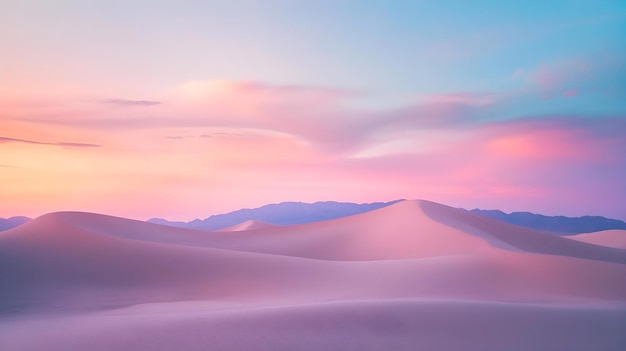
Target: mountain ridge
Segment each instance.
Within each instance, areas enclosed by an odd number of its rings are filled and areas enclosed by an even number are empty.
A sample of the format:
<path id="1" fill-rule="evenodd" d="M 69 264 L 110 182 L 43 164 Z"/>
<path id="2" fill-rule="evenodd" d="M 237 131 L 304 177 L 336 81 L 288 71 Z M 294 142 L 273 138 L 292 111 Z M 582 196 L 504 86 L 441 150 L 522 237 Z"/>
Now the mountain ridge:
<path id="1" fill-rule="evenodd" d="M 226 213 L 213 215 L 202 219 L 195 219 L 189 222 L 179 221 L 171 221 L 160 218 L 153 218 L 145 222 L 182 228 L 206 230 L 220 230 L 230 227 L 239 225 L 247 221 L 259 221 L 274 225 L 284 226 L 308 223 L 338 218 L 365 212 L 388 206 L 406 200 L 401 199 L 387 202 L 359 203 L 328 201 L 322 201 L 313 203 L 295 202 L 285 202 L 270 204 L 255 208 L 244 208 Z M 626 222 L 601 216 L 584 216 L 578 217 L 556 216 L 549 216 L 528 212 L 517 212 L 507 213 L 500 210 L 486 210 L 476 208 L 468 211 L 473 213 L 514 225 L 553 233 L 559 235 L 567 235 L 596 232 L 605 230 L 622 229 L 626 230 Z M 30 218 L 22 216 L 15 216 L 8 218 L 0 218 L 0 231 L 7 230 L 28 222 Z"/>
<path id="2" fill-rule="evenodd" d="M 537 230 L 553 232 L 564 235 L 573 234 L 587 233 L 613 229 L 626 229 L 626 222 L 620 220 L 597 216 L 565 217 L 567 216 L 549 216 L 527 212 L 516 212 L 506 213 L 500 210 L 490 210 L 472 209 L 471 212 L 504 222 Z"/>
<path id="3" fill-rule="evenodd" d="M 384 202 L 365 203 L 361 204 L 346 202 L 325 201 L 312 203 L 296 202 L 284 202 L 266 205 L 256 208 L 246 208 L 222 214 L 213 215 L 203 219 L 195 219 L 189 222 L 173 221 L 157 218 L 150 219 L 148 222 L 184 228 L 207 230 L 219 230 L 253 220 L 281 226 L 309 223 L 317 221 L 332 219 L 365 212 L 388 206 L 404 200 L 404 199 Z M 550 216 L 528 212 L 518 212 L 506 213 L 500 210 L 484 210 L 475 208 L 467 211 L 507 223 L 519 226 L 553 233 L 559 235 L 569 235 L 615 229 L 626 229 L 626 222 L 601 216 L 584 216 L 580 217 Z M 286 211 L 286 207 L 291 207 Z"/>
<path id="4" fill-rule="evenodd" d="M 148 222 L 159 224 L 193 229 L 210 230 L 218 230 L 237 225 L 250 220 L 265 222 L 271 224 L 284 226 L 308 223 L 338 218 L 370 211 L 404 201 L 403 199 L 386 202 L 378 202 L 357 204 L 348 202 L 322 201 L 313 203 L 293 202 L 283 202 L 276 204 L 270 204 L 251 209 L 247 208 L 241 209 L 223 214 L 213 215 L 203 219 L 197 219 L 187 222 L 171 222 L 164 219 L 156 218 L 148 220 Z"/>
<path id="5" fill-rule="evenodd" d="M 14 217 L 4 218 L 0 218 L 0 231 L 2 231 L 10 229 L 16 227 L 29 221 L 31 218 L 23 216 L 12 216 Z"/>

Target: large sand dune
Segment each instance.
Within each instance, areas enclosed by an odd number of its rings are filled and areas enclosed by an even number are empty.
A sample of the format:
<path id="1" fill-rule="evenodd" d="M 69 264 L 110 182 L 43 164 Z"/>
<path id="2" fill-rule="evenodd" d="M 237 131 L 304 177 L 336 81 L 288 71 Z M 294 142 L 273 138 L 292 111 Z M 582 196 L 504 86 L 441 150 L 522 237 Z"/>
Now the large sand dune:
<path id="1" fill-rule="evenodd" d="M 571 236 L 571 238 L 582 242 L 585 242 L 603 246 L 618 248 L 622 249 L 626 249 L 626 230 L 606 230 L 593 233 L 588 233 Z"/>
<path id="2" fill-rule="evenodd" d="M 48 214 L 0 234 L 0 350 L 381 350 L 622 350 L 626 348 L 626 250 L 617 244 L 622 237 L 615 233 L 602 240 L 574 240 L 513 226 L 429 201 L 405 201 L 375 211 L 329 221 L 283 227 L 250 224 L 221 232 L 202 232 L 89 213 L 65 212 Z"/>

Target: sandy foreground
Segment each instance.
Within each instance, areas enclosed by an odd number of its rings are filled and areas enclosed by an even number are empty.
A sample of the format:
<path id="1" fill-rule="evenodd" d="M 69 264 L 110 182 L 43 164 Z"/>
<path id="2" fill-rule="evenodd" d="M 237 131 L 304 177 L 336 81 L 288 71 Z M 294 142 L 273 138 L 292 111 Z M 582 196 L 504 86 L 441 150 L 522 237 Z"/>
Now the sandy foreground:
<path id="1" fill-rule="evenodd" d="M 61 350 L 467 350 L 626 350 L 626 231 L 607 231 L 564 238 L 495 221 L 465 211 L 426 201 L 405 201 L 375 211 L 328 221 L 285 227 L 250 222 L 221 232 L 194 231 L 90 213 L 64 212 L 48 214 L 19 227 L 0 233 L 0 351 Z"/>

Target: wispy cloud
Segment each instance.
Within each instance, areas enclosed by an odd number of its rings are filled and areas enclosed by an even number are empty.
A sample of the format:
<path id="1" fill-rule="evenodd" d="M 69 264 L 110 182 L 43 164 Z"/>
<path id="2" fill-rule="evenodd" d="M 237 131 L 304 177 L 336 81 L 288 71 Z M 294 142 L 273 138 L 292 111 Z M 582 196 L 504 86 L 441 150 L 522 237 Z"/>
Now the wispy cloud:
<path id="1" fill-rule="evenodd" d="M 182 136 L 166 136 L 163 138 L 174 140 L 183 140 L 186 138 Z"/>
<path id="2" fill-rule="evenodd" d="M 331 157 L 343 158 L 358 155 L 397 152 L 423 152 L 426 144 L 435 145 L 455 139 L 457 134 L 470 134 L 480 126 L 493 124 L 502 119 L 519 120 L 525 116 L 534 115 L 536 111 L 524 111 L 519 105 L 530 105 L 537 97 L 535 91 L 505 92 L 416 94 L 410 103 L 385 109 L 356 108 L 351 102 L 363 97 L 365 93 L 332 88 L 284 85 L 278 85 L 253 81 L 197 81 L 183 84 L 170 92 L 167 103 L 150 110 L 150 114 L 138 115 L 133 108 L 113 114 L 107 110 L 96 110 L 89 114 L 79 113 L 56 114 L 51 116 L 32 114 L 18 119 L 22 121 L 88 129 L 98 135 L 104 129 L 133 133 L 140 130 L 162 129 L 167 130 L 165 138 L 182 140 L 183 136 L 195 135 L 205 139 L 243 136 L 250 137 L 250 130 L 294 138 Z M 578 82 L 581 78 L 575 74 L 580 70 L 586 71 L 589 65 L 580 60 L 573 63 L 531 71 L 523 71 L 518 74 L 539 90 L 546 89 L 575 100 L 579 93 L 569 81 Z M 592 118 L 566 116 L 562 126 L 585 123 Z M 545 119 L 547 123 L 556 123 L 557 118 L 540 116 L 535 119 Z M 441 135 L 440 141 L 433 135 Z M 51 143 L 62 147 L 63 143 Z M 181 135 L 180 130 L 187 130 Z"/>
<path id="3" fill-rule="evenodd" d="M 128 111 L 113 115 L 106 111 L 95 112 L 88 115 L 72 113 L 50 117 L 42 116 L 21 117 L 19 120 L 44 124 L 85 128 L 95 130 L 109 129 L 122 130 L 135 130 L 189 128 L 201 129 L 212 128 L 224 128 L 233 129 L 228 136 L 241 133 L 247 135 L 246 130 L 256 130 L 290 135 L 330 154 L 351 154 L 379 142 L 395 138 L 397 133 L 415 130 L 444 128 L 463 125 L 481 120 L 483 111 L 490 109 L 497 99 L 495 94 L 458 94 L 417 95 L 412 103 L 380 110 L 370 110 L 351 107 L 350 102 L 363 97 L 366 93 L 332 88 L 285 85 L 278 85 L 253 81 L 236 82 L 222 81 L 197 81 L 183 84 L 171 94 L 168 103 L 151 110 L 150 115 L 137 115 Z M 227 136 L 201 132 L 204 138 Z"/>
<path id="4" fill-rule="evenodd" d="M 240 137 L 244 137 L 249 136 L 243 133 L 239 133 L 219 132 L 212 132 L 214 133 L 202 134 L 198 136 L 201 138 L 221 138 Z"/>
<path id="5" fill-rule="evenodd" d="M 161 102 L 157 101 L 145 100 L 141 100 L 119 99 L 109 99 L 107 100 L 103 100 L 102 103 L 110 105 L 129 107 L 133 107 L 152 106 L 161 104 Z"/>
<path id="6" fill-rule="evenodd" d="M 600 58 L 581 57 L 565 59 L 558 61 L 544 63 L 534 68 L 518 69 L 513 74 L 514 78 L 521 79 L 527 82 L 531 88 L 546 98 L 562 96 L 571 97 L 583 94 L 600 94 L 604 96 L 621 97 L 626 97 L 626 57 L 618 57 L 607 56 Z"/>
<path id="7" fill-rule="evenodd" d="M 4 137 L 0 137 L 0 143 L 22 143 L 40 145 L 56 146 L 60 147 L 79 148 L 88 148 L 101 147 L 102 145 L 97 144 L 85 143 L 63 142 L 46 142 L 30 140 L 14 138 Z"/>

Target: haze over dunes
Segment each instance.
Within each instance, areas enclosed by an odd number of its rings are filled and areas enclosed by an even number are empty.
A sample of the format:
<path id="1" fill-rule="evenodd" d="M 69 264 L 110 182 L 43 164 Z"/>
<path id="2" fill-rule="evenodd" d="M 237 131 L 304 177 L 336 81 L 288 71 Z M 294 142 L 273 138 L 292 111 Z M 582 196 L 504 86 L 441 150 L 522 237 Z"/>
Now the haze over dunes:
<path id="1" fill-rule="evenodd" d="M 176 348 L 187 350 L 318 350 L 322 348 L 353 350 L 388 348 L 411 351 L 420 346 L 440 350 L 477 350 L 496 349 L 519 350 L 620 350 L 626 341 L 622 328 L 626 320 L 626 249 L 618 248 L 619 235 L 605 240 L 602 246 L 517 227 L 429 201 L 403 201 L 384 208 L 344 218 L 287 227 L 261 226 L 240 231 L 202 232 L 89 213 L 63 212 L 48 214 L 19 227 L 0 233 L 0 278 L 4 287 L 0 293 L 0 347 L 4 350 L 44 349 L 49 350 L 155 350 Z"/>

